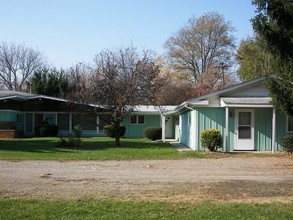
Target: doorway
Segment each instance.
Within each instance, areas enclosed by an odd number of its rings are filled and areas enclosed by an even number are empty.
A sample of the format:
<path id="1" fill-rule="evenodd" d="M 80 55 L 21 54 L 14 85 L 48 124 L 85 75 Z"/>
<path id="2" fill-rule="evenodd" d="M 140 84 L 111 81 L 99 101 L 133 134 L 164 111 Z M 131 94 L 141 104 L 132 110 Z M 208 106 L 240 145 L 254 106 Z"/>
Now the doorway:
<path id="1" fill-rule="evenodd" d="M 236 118 L 235 123 L 236 121 L 235 129 L 236 127 L 235 138 L 236 140 L 234 150 L 255 150 L 254 141 L 254 110 L 249 110 L 245 109 L 247 110 L 236 110 L 235 113 Z"/>

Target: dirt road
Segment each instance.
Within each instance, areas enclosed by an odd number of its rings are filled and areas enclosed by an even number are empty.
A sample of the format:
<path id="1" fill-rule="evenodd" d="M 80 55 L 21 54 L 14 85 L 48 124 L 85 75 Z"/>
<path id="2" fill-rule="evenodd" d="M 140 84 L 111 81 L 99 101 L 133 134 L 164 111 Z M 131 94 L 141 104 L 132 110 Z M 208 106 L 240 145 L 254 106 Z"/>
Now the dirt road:
<path id="1" fill-rule="evenodd" d="M 293 162 L 292 157 L 253 157 L 249 158 L 194 159 L 186 160 L 149 160 L 127 161 L 73 161 L 67 162 L 45 161 L 24 161 L 18 162 L 0 161 L 0 198 L 9 197 L 50 198 L 70 199 L 87 198 L 107 198 L 149 200 L 184 201 L 195 202 L 204 200 L 261 202 L 284 201 L 293 201 Z"/>

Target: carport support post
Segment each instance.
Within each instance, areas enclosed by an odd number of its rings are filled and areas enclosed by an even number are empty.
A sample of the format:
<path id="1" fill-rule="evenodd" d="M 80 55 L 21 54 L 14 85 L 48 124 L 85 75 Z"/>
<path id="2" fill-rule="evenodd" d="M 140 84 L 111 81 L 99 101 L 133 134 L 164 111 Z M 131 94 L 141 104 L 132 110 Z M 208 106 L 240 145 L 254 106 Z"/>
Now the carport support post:
<path id="1" fill-rule="evenodd" d="M 276 110 L 273 106 L 272 124 L 272 153 L 275 153 L 275 147 L 276 131 Z"/>
<path id="2" fill-rule="evenodd" d="M 229 128 L 228 130 L 229 122 L 229 109 L 227 106 L 225 109 L 225 133 L 223 147 L 223 151 L 226 152 L 227 152 L 228 146 L 227 148 L 228 144 L 228 134 Z"/>
<path id="3" fill-rule="evenodd" d="M 165 115 L 162 114 L 161 116 L 161 120 L 162 134 L 162 141 L 165 142 Z"/>

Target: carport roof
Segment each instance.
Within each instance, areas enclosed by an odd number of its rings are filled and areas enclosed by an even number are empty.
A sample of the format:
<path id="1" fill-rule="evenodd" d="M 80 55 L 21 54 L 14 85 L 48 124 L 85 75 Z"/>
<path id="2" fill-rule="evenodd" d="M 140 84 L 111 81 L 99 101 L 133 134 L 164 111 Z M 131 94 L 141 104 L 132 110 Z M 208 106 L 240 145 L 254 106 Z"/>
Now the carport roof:
<path id="1" fill-rule="evenodd" d="M 224 97 L 226 98 L 221 98 L 221 106 L 259 106 L 263 106 L 272 107 L 271 103 L 272 99 L 269 97 Z"/>

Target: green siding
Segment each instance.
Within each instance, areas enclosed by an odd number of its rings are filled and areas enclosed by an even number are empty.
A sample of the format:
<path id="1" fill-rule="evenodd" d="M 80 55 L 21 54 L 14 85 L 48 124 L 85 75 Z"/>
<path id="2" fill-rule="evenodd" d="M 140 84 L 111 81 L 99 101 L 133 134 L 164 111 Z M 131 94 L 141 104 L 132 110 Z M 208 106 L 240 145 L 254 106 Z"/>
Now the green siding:
<path id="1" fill-rule="evenodd" d="M 200 136 L 201 132 L 207 129 L 219 129 L 221 132 L 223 137 L 224 133 L 225 125 L 225 109 L 223 108 L 197 108 L 198 114 L 198 119 L 196 124 L 194 125 L 198 127 L 197 132 L 198 137 L 197 139 L 196 148 L 200 150 L 203 150 L 202 145 L 201 147 Z"/>
<path id="2" fill-rule="evenodd" d="M 265 109 L 261 108 L 262 109 L 255 109 L 255 149 L 259 151 L 270 151 L 272 148 L 271 140 L 272 134 L 272 109 L 266 108 Z"/>
<path id="3" fill-rule="evenodd" d="M 272 149 L 272 108 L 254 108 L 255 114 L 255 126 L 254 130 L 255 134 L 254 138 L 255 142 L 255 150 L 260 151 L 271 151 Z M 280 142 L 282 137 L 286 134 L 286 116 L 283 114 L 277 111 L 276 120 L 276 136 L 277 150 L 281 150 Z M 228 150 L 232 152 L 234 148 L 235 128 L 235 109 L 230 107 L 228 111 L 232 113 L 232 117 L 229 117 L 229 143 Z"/>
<path id="4" fill-rule="evenodd" d="M 225 108 L 196 108 L 197 114 L 192 114 L 198 117 L 192 119 L 195 125 L 197 132 L 194 137 L 196 141 L 195 145 L 195 149 L 203 150 L 200 141 L 200 135 L 202 131 L 212 128 L 219 129 L 224 137 L 225 125 Z M 254 108 L 255 114 L 255 126 L 254 130 L 255 134 L 254 141 L 255 139 L 255 150 L 260 151 L 272 151 L 272 108 Z M 276 136 L 277 150 L 282 150 L 281 145 L 280 145 L 282 137 L 286 135 L 286 116 L 283 114 L 277 111 L 276 118 Z M 234 151 L 235 133 L 236 135 L 235 122 L 236 118 L 235 112 L 236 108 L 229 108 L 229 127 L 228 142 L 227 151 Z M 182 124 L 180 142 L 185 145 L 191 147 L 190 129 L 190 125 L 188 125 L 188 112 L 186 112 L 181 115 Z"/>
<path id="5" fill-rule="evenodd" d="M 188 116 L 189 112 L 184 112 L 181 116 L 181 123 L 182 123 L 180 142 L 185 145 L 191 147 L 190 144 L 190 125 L 188 123 Z"/>
<path id="6" fill-rule="evenodd" d="M 16 122 L 17 118 L 17 113 L 15 112 L 4 111 L 0 111 L 0 121 L 5 122 Z"/>
<path id="7" fill-rule="evenodd" d="M 160 115 L 144 115 L 144 124 L 130 124 L 130 122 L 129 117 L 126 117 L 121 124 L 122 125 L 126 126 L 126 131 L 125 136 L 128 137 L 144 137 L 144 129 L 148 127 L 161 127 L 161 122 L 160 124 L 161 118 L 160 120 Z"/>
<path id="8" fill-rule="evenodd" d="M 255 150 L 260 151 L 271 151 L 272 149 L 272 116 L 273 112 L 271 108 L 255 108 Z M 282 137 L 287 134 L 286 133 L 286 116 L 283 114 L 277 111 L 276 116 L 276 143 L 277 149 L 275 150 L 281 150 L 281 145 L 280 145 Z"/>
<path id="9" fill-rule="evenodd" d="M 228 142 L 227 151 L 233 151 L 234 141 L 235 136 L 236 132 L 235 125 L 235 109 L 231 108 L 229 108 L 229 122 L 228 129 L 229 127 Z"/>
<path id="10" fill-rule="evenodd" d="M 286 115 L 281 113 L 277 111 L 276 118 L 276 138 L 277 146 L 277 150 L 282 150 L 281 144 L 281 140 L 286 134 L 287 130 L 286 125 L 287 127 Z"/>

